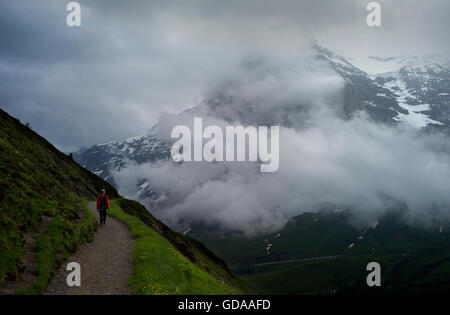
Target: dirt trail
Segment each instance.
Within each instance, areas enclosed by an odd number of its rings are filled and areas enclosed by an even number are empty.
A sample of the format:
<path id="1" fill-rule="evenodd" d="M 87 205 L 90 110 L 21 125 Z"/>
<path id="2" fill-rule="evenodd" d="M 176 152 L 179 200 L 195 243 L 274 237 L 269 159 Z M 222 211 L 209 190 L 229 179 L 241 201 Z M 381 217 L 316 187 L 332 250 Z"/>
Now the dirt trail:
<path id="1" fill-rule="evenodd" d="M 67 260 L 56 274 L 49 286 L 46 294 L 66 295 L 67 294 L 94 294 L 98 295 L 115 294 L 130 294 L 127 283 L 132 274 L 132 256 L 135 243 L 128 228 L 124 224 L 109 216 L 106 218 L 106 226 L 99 227 L 92 242 L 84 245 L 72 256 Z M 69 272 L 64 270 L 69 262 L 78 262 L 81 267 L 81 287 L 69 287 L 66 283 L 66 278 Z M 95 202 L 89 202 L 89 207 L 95 214 L 98 221 L 99 218 L 98 213 L 95 207 Z"/>

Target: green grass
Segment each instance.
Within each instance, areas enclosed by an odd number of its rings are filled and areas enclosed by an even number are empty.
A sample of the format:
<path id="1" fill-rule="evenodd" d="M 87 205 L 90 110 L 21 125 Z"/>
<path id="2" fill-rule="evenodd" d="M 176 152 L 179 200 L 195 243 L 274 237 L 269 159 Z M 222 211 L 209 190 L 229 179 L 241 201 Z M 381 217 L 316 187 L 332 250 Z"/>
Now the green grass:
<path id="1" fill-rule="evenodd" d="M 86 170 L 18 120 L 0 110 L 0 257 L 0 284 L 18 279 L 24 268 L 24 248 L 26 235 L 32 235 L 36 240 L 38 267 L 36 274 L 36 282 L 32 287 L 18 291 L 28 293 L 41 293 L 45 288 L 51 276 L 65 256 L 72 252 L 83 242 L 89 239 L 95 232 L 95 223 L 86 208 L 84 200 L 93 199 L 101 188 L 106 188 L 112 197 L 118 196 L 117 191 L 102 179 Z M 52 222 L 46 229 L 40 228 L 44 218 Z"/>
<path id="2" fill-rule="evenodd" d="M 224 283 L 230 287 L 234 288 L 242 294 L 255 294 L 256 292 L 250 287 L 230 269 L 224 261 L 218 257 L 203 244 L 192 237 L 175 232 L 156 218 L 142 205 L 135 201 L 123 198 L 119 198 L 117 202 L 124 212 L 138 218 L 149 227 L 155 231 L 164 238 L 178 251 L 191 262 L 220 282 Z"/>
<path id="3" fill-rule="evenodd" d="M 61 216 L 56 216 L 52 221 L 49 226 L 43 234 L 38 234 L 36 242 L 37 267 L 36 278 L 35 282 L 29 287 L 18 290 L 15 294 L 40 294 L 45 290 L 55 271 L 59 266 L 70 254 L 74 252 L 83 244 L 92 240 L 93 235 L 97 229 L 97 224 L 94 216 L 87 206 L 87 201 L 84 200 L 80 206 L 84 212 L 84 217 L 79 223 L 75 223 Z"/>
<path id="4" fill-rule="evenodd" d="M 121 208 L 117 202 L 113 202 L 109 214 L 127 225 L 136 241 L 133 257 L 133 274 L 129 281 L 129 286 L 133 294 L 155 295 L 162 294 L 237 294 L 243 292 L 213 277 L 193 263 L 183 255 L 165 238 L 148 226 L 135 216 L 125 213 Z"/>

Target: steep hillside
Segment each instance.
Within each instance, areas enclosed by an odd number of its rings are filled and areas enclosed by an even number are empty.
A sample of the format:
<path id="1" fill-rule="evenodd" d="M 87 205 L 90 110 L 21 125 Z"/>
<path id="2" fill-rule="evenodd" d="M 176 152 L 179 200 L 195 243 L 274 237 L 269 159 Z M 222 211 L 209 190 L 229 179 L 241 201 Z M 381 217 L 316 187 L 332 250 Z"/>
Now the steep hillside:
<path id="1" fill-rule="evenodd" d="M 135 294 L 232 294 L 255 293 L 252 289 L 231 271 L 223 261 L 216 256 L 201 243 L 190 237 L 175 232 L 156 219 L 139 203 L 131 200 L 121 198 L 114 203 L 110 215 L 124 222 L 130 229 L 137 242 L 133 257 L 133 275 L 129 282 L 131 291 Z"/>
<path id="2" fill-rule="evenodd" d="M 91 240 L 97 228 L 97 224 L 92 213 L 87 206 L 87 200 L 95 199 L 96 195 L 101 188 L 106 188 L 112 198 L 119 197 L 117 191 L 110 185 L 99 177 L 86 170 L 18 120 L 0 110 L 0 166 L 1 170 L 0 185 L 0 288 L 3 293 L 41 293 L 46 287 L 54 272 L 65 258 L 83 243 Z M 235 293 L 252 292 L 249 288 L 234 275 L 221 260 L 214 255 L 202 244 L 174 232 L 151 216 L 140 204 L 119 198 L 118 203 L 138 221 L 142 220 L 159 237 L 167 239 L 165 246 L 173 246 L 174 252 L 190 261 L 195 271 L 209 274 L 209 281 L 215 282 L 215 287 L 228 286 Z M 15 286 L 19 281 L 22 285 Z"/>
<path id="3" fill-rule="evenodd" d="M 82 243 L 90 239 L 97 228 L 95 221 L 88 213 L 84 200 L 94 198 L 101 188 L 106 188 L 112 197 L 118 196 L 114 188 L 76 163 L 68 156 L 59 151 L 43 138 L 17 120 L 0 109 L 0 224 L 1 228 L 0 241 L 0 278 L 2 282 L 15 280 L 26 269 L 25 252 L 36 248 L 36 270 L 32 271 L 37 277 L 32 290 L 38 292 L 47 284 L 52 272 L 67 254 L 73 251 Z"/>

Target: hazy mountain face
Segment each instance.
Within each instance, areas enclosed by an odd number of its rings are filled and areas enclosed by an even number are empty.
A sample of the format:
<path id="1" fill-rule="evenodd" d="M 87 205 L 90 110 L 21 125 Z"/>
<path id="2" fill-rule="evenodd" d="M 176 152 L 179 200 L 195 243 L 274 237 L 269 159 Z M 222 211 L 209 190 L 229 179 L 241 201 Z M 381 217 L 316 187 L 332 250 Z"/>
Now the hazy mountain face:
<path id="1" fill-rule="evenodd" d="M 112 170 L 119 170 L 125 167 L 128 162 L 133 162 L 138 164 L 152 162 L 159 160 L 164 160 L 169 158 L 171 145 L 168 143 L 157 139 L 156 137 L 148 135 L 144 135 L 128 139 L 122 142 L 113 142 L 95 145 L 87 149 L 78 152 L 75 155 L 76 160 L 85 167 L 112 184 L 115 184 L 114 179 L 109 172 Z"/>
<path id="2" fill-rule="evenodd" d="M 311 56 L 299 60 L 283 61 L 257 56 L 248 57 L 226 77 L 215 80 L 205 94 L 205 100 L 194 108 L 177 115 L 162 115 L 152 134 L 121 142 L 97 145 L 75 155 L 80 163 L 116 185 L 122 193 L 145 203 L 150 211 L 174 226 L 179 225 L 181 229 L 195 222 L 216 225 L 224 229 L 237 229 L 252 233 L 277 229 L 290 218 L 306 211 L 317 211 L 329 204 L 353 210 L 361 222 L 368 222 L 396 205 L 402 204 L 409 209 L 408 215 L 427 223 L 431 210 L 445 218 L 450 201 L 446 188 L 450 183 L 450 148 L 445 136 L 422 131 L 441 131 L 446 133 L 448 129 L 449 71 L 445 62 L 420 58 L 407 58 L 397 62 L 393 59 L 372 58 L 373 62 L 382 64 L 383 73 L 368 73 L 355 66 L 345 58 L 315 44 Z M 206 124 L 225 125 L 229 124 L 280 125 L 280 167 L 278 172 L 266 175 L 258 172 L 256 163 L 184 163 L 179 166 L 170 160 L 170 130 L 175 125 L 191 125 L 193 117 L 203 117 Z M 394 61 L 396 69 L 386 72 Z"/>

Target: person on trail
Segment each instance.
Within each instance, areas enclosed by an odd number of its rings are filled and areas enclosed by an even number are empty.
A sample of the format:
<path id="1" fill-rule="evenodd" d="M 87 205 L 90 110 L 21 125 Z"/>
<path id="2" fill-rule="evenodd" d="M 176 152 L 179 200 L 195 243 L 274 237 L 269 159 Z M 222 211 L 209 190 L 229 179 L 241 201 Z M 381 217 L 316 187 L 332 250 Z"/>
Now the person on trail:
<path id="1" fill-rule="evenodd" d="M 100 217 L 100 226 L 104 225 L 106 220 L 106 212 L 110 207 L 108 194 L 107 196 L 105 189 L 102 189 L 102 190 L 97 199 L 97 210 L 99 211 Z"/>

